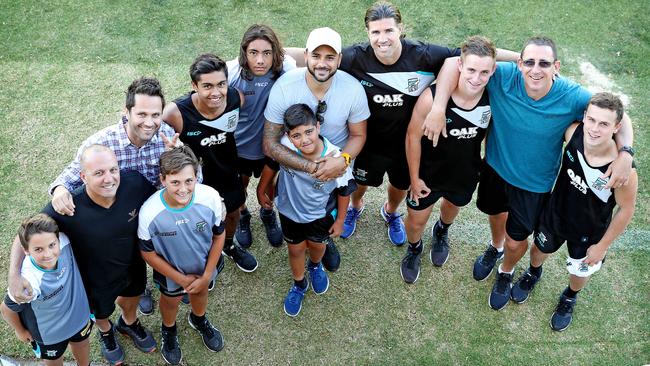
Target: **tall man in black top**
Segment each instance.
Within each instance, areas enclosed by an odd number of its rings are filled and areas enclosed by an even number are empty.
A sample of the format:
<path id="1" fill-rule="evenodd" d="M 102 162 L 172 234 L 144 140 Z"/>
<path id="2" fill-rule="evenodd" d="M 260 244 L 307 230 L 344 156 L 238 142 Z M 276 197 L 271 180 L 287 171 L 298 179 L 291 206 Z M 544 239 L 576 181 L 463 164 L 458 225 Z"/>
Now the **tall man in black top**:
<path id="1" fill-rule="evenodd" d="M 140 296 L 146 286 L 146 266 L 139 252 L 139 242 L 137 236 L 138 215 L 140 207 L 156 189 L 141 175 L 133 171 L 120 173 L 117 158 L 111 149 L 103 145 L 93 144 L 84 149 L 80 158 L 81 170 L 80 175 L 84 185 L 71 192 L 75 211 L 74 217 L 56 213 L 51 202 L 42 210 L 56 221 L 61 231 L 66 233 L 70 240 L 92 311 L 96 317 L 102 354 L 110 364 L 121 364 L 124 360 L 124 353 L 114 334 L 115 329 L 132 338 L 136 347 L 144 352 L 152 352 L 156 347 L 156 343 L 148 330 L 144 329 L 137 318 L 136 310 Z M 21 294 L 12 292 L 18 289 L 22 292 L 20 269 L 24 254 L 18 240 L 14 240 L 9 273 L 10 290 L 15 298 Z M 116 302 L 122 313 L 115 328 L 109 319 L 115 308 Z"/>
<path id="2" fill-rule="evenodd" d="M 190 146 L 203 165 L 203 183 L 216 189 L 223 198 L 227 213 L 225 227 L 226 236 L 223 253 L 235 261 L 238 268 L 246 272 L 252 272 L 257 268 L 258 264 L 254 256 L 234 242 L 233 238 L 240 214 L 239 209 L 245 202 L 245 193 L 237 165 L 237 152 L 234 134 L 238 121 L 240 108 L 244 101 L 243 95 L 234 88 L 228 85 L 226 63 L 214 54 L 202 54 L 196 58 L 190 67 L 191 84 L 193 91 L 168 104 L 163 111 L 163 119 L 179 133 L 181 141 Z"/>

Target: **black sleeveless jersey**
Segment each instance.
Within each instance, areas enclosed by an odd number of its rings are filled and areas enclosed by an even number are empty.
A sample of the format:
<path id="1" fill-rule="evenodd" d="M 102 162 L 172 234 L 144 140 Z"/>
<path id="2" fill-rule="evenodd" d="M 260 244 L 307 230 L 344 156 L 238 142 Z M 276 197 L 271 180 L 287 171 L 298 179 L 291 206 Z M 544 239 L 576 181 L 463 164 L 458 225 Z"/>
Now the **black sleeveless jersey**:
<path id="1" fill-rule="evenodd" d="M 421 154 L 419 174 L 420 178 L 434 191 L 441 191 L 463 193 L 472 193 L 476 187 L 479 179 L 479 173 L 481 162 L 481 144 L 491 120 L 491 109 L 487 90 L 486 89 L 475 107 L 469 110 L 458 107 L 451 97 L 447 103 L 446 116 L 446 128 L 448 137 L 439 139 L 438 145 L 434 147 L 429 139 L 424 135 L 421 140 Z M 433 96 L 435 94 L 435 84 L 430 87 Z"/>
<path id="2" fill-rule="evenodd" d="M 415 104 L 420 94 L 430 85 L 434 82 L 446 58 L 460 55 L 460 49 L 452 49 L 412 40 L 401 39 L 402 49 L 400 58 L 392 65 L 384 65 L 376 57 L 372 48 L 368 42 L 354 45 L 343 49 L 340 69 L 350 74 L 360 81 L 366 93 L 371 114 L 367 124 L 367 139 L 363 149 L 387 156 L 393 156 L 398 153 L 404 155 L 404 142 L 409 121 Z"/>
<path id="3" fill-rule="evenodd" d="M 241 183 L 237 167 L 237 152 L 234 134 L 238 122 L 240 105 L 240 98 L 236 88 L 228 87 L 226 108 L 221 116 L 211 120 L 204 117 L 193 104 L 191 96 L 194 92 L 189 93 L 175 100 L 177 106 L 183 118 L 183 129 L 180 135 L 181 141 L 190 147 L 202 162 L 203 183 L 212 187 L 221 193 L 230 192 L 240 189 Z"/>
<path id="4" fill-rule="evenodd" d="M 571 241 L 593 244 L 601 239 L 610 223 L 613 211 L 616 204 L 613 190 L 604 188 L 610 178 L 603 179 L 599 177 L 609 168 L 610 163 L 597 167 L 593 167 L 588 164 L 584 156 L 583 124 L 580 123 L 564 150 L 561 167 L 549 203 L 542 214 L 546 224 L 553 232 Z"/>

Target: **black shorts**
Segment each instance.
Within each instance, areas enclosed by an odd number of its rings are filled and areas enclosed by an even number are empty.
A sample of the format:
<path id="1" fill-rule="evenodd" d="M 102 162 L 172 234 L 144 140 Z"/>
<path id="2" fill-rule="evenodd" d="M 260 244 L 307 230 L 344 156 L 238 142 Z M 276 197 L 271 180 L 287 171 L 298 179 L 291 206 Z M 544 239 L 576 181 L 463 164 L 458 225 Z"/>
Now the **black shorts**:
<path id="1" fill-rule="evenodd" d="M 389 157 L 362 150 L 355 160 L 353 167 L 353 174 L 355 179 L 358 184 L 368 186 L 377 187 L 381 185 L 383 181 L 384 174 L 388 173 L 388 179 L 391 185 L 400 190 L 407 190 L 410 185 L 410 180 L 407 162 L 404 154 L 396 154 L 395 156 Z"/>
<path id="2" fill-rule="evenodd" d="M 249 177 L 254 176 L 255 178 L 259 178 L 264 167 L 270 159 L 267 157 L 261 158 L 263 159 L 252 160 L 240 157 L 238 157 L 238 167 L 240 175 Z"/>
<path id="3" fill-rule="evenodd" d="M 109 318 L 115 309 L 115 302 L 118 296 L 129 297 L 133 297 L 141 295 L 145 290 L 147 279 L 146 266 L 141 257 L 137 257 L 125 273 L 123 278 L 111 285 L 101 289 L 88 289 L 87 294 L 91 310 L 97 319 L 105 319 Z"/>
<path id="4" fill-rule="evenodd" d="M 416 206 L 414 201 L 411 201 L 410 196 L 410 189 L 406 198 L 406 204 L 408 208 L 418 211 L 424 210 L 433 205 L 442 197 L 454 205 L 458 207 L 462 207 L 468 204 L 471 200 L 473 191 L 468 194 L 464 194 L 455 192 L 435 191 L 431 191 L 428 196 L 418 199 L 418 203 Z"/>
<path id="5" fill-rule="evenodd" d="M 33 351 L 37 358 L 48 360 L 56 360 L 63 356 L 64 353 L 67 348 L 69 342 L 77 343 L 86 340 L 91 334 L 93 322 L 89 319 L 85 326 L 77 333 L 68 339 L 55 344 L 46 345 L 39 342 L 32 341 L 31 343 Z"/>
<path id="6" fill-rule="evenodd" d="M 280 213 L 279 216 L 282 229 L 285 241 L 289 244 L 298 244 L 306 240 L 317 243 L 325 243 L 330 236 L 329 231 L 335 220 L 332 214 L 328 214 L 324 217 L 308 223 L 297 223 Z"/>
<path id="7" fill-rule="evenodd" d="M 601 239 L 595 240 L 584 237 L 579 240 L 571 240 L 567 238 L 567 236 L 552 230 L 546 222 L 543 215 L 535 232 L 534 239 L 534 243 L 541 252 L 549 254 L 553 253 L 560 249 L 566 241 L 569 256 L 574 259 L 581 259 L 587 257 L 587 249 L 591 246 L 597 244 Z"/>
<path id="8" fill-rule="evenodd" d="M 514 186 L 508 183 L 500 177 L 498 173 L 484 160 L 482 164 L 480 179 L 478 187 L 477 208 L 481 211 L 489 215 L 494 215 L 507 212 L 508 216 L 506 223 L 506 232 L 513 239 L 517 241 L 525 240 L 535 229 L 539 220 L 541 212 L 549 195 L 548 193 L 537 193 L 524 190 Z"/>
<path id="9" fill-rule="evenodd" d="M 223 191 L 218 191 L 222 198 L 223 198 L 224 204 L 226 208 L 227 213 L 233 212 L 238 209 L 245 203 L 246 197 L 245 192 L 242 185 L 242 189 L 231 191 L 221 192 Z"/>

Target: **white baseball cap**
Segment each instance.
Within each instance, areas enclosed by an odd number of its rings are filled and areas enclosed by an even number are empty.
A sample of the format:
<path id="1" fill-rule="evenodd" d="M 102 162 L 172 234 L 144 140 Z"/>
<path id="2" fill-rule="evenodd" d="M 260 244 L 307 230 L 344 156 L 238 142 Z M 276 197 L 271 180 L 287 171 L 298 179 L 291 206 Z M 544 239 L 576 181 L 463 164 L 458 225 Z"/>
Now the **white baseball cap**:
<path id="1" fill-rule="evenodd" d="M 334 49 L 337 53 L 341 53 L 341 36 L 337 32 L 327 26 L 322 28 L 314 29 L 310 34 L 307 41 L 306 47 L 308 53 L 311 53 L 312 51 L 320 46 L 325 45 L 329 46 Z"/>

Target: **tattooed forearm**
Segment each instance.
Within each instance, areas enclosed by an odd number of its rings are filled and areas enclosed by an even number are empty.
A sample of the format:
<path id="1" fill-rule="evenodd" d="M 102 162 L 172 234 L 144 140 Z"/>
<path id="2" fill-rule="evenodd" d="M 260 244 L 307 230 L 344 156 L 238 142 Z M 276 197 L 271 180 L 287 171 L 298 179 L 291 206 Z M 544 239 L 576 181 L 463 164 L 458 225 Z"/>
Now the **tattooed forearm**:
<path id="1" fill-rule="evenodd" d="M 264 153 L 279 163 L 293 169 L 300 170 L 311 173 L 316 169 L 316 164 L 298 155 L 287 148 L 280 143 L 280 140 L 283 135 L 283 125 L 265 121 L 263 140 L 263 145 Z"/>

